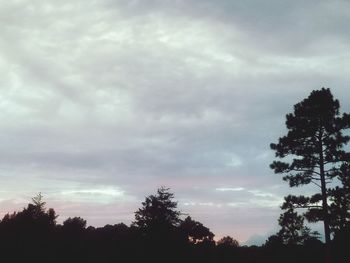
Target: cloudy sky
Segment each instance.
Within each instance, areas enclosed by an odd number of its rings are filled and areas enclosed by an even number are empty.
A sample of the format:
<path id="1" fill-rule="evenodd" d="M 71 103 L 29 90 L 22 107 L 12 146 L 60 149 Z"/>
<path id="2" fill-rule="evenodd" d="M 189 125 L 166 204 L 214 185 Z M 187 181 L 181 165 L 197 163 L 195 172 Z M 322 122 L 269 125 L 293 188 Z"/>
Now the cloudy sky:
<path id="1" fill-rule="evenodd" d="M 343 111 L 350 111 L 349 69 L 350 65 L 350 1 L 305 1 L 157 0 L 0 0 L 0 215 L 23 208 L 37 192 L 42 192 L 49 207 L 54 207 L 59 215 L 59 222 L 70 216 L 82 216 L 93 226 L 124 222 L 128 224 L 133 220 L 133 212 L 139 207 L 145 196 L 154 193 L 159 186 L 170 187 L 179 203 L 179 208 L 210 228 L 217 236 L 230 235 L 242 242 L 255 243 L 276 230 L 283 196 L 293 191 L 268 167 L 275 156 L 268 146 L 285 133 L 284 120 L 293 105 L 309 95 L 311 90 L 328 86 L 341 103 Z"/>

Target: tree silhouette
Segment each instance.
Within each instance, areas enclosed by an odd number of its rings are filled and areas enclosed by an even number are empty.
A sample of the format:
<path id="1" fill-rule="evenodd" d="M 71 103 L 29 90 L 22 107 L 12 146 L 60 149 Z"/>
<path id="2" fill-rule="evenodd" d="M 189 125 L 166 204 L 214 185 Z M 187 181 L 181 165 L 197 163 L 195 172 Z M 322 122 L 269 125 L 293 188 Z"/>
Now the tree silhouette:
<path id="1" fill-rule="evenodd" d="M 278 221 L 281 228 L 277 235 L 281 238 L 282 243 L 290 245 L 301 245 L 307 242 L 312 239 L 317 239 L 318 232 L 314 231 L 312 232 L 304 223 L 304 217 L 300 215 L 295 211 L 293 202 L 291 200 L 290 196 L 287 196 L 283 205 L 282 204 L 282 209 L 286 211 L 281 214 Z"/>
<path id="2" fill-rule="evenodd" d="M 37 195 L 32 198 L 33 205 L 40 211 L 44 211 L 45 209 L 46 202 L 43 201 L 43 197 L 40 191 Z"/>
<path id="3" fill-rule="evenodd" d="M 188 241 L 192 243 L 197 243 L 207 241 L 212 241 L 214 236 L 214 234 L 206 227 L 201 223 L 192 219 L 189 215 L 188 217 L 186 217 L 184 221 L 182 221 L 179 227 L 181 232 L 184 234 L 187 240 Z"/>
<path id="4" fill-rule="evenodd" d="M 339 178 L 341 184 L 330 190 L 331 199 L 332 203 L 330 206 L 330 215 L 331 227 L 334 233 L 341 231 L 346 228 L 350 228 L 350 164 L 343 164 L 340 169 Z"/>
<path id="5" fill-rule="evenodd" d="M 343 150 L 344 146 L 348 143 L 350 137 L 342 134 L 344 130 L 350 128 L 350 114 L 339 115 L 339 101 L 334 98 L 329 89 L 322 88 L 321 90 L 316 90 L 312 91 L 309 97 L 294 106 L 294 112 L 286 115 L 286 124 L 288 131 L 287 135 L 280 138 L 277 144 L 272 143 L 270 146 L 275 151 L 276 157 L 281 158 L 287 157 L 287 162 L 275 161 L 269 166 L 277 173 L 282 173 L 287 174 L 282 178 L 289 183 L 290 187 L 296 187 L 312 183 L 318 186 L 321 191 L 309 197 L 301 196 L 294 196 L 289 198 L 289 202 L 294 204 L 294 207 L 303 208 L 307 208 L 305 215 L 310 222 L 323 221 L 324 225 L 325 239 L 327 247 L 329 247 L 331 236 L 330 226 L 331 220 L 328 202 L 330 195 L 330 189 L 328 185 L 337 176 L 341 173 L 340 169 L 341 165 L 349 161 L 349 154 Z"/>
<path id="6" fill-rule="evenodd" d="M 230 236 L 224 236 L 224 237 L 220 239 L 217 243 L 218 246 L 230 248 L 235 248 L 239 247 L 239 242 L 235 239 L 234 239 Z"/>
<path id="7" fill-rule="evenodd" d="M 80 217 L 72 217 L 74 218 L 68 217 L 63 223 L 63 227 L 62 225 L 63 230 L 72 233 L 80 233 L 84 231 L 86 227 L 86 222 L 87 221 Z"/>
<path id="8" fill-rule="evenodd" d="M 56 225 L 56 220 L 58 216 L 53 208 L 46 209 L 45 204 L 46 206 L 46 202 L 43 201 L 43 197 L 41 193 L 40 193 L 38 194 L 32 198 L 32 203 L 28 204 L 28 206 L 27 207 L 23 209 L 23 211 L 16 213 L 13 214 L 12 218 L 15 220 L 22 220 L 28 223 L 34 224 L 39 226 L 41 227 L 46 226 L 51 227 Z"/>
<path id="9" fill-rule="evenodd" d="M 177 202 L 173 200 L 174 194 L 169 191 L 169 188 L 162 187 L 158 189 L 156 194 L 146 197 L 144 202 L 142 202 L 142 207 L 135 212 L 135 220 L 132 225 L 136 227 L 141 235 L 140 237 L 140 241 L 142 245 L 142 252 L 153 262 L 163 262 L 166 257 L 168 262 L 174 262 L 178 261 L 177 257 L 181 252 L 180 248 L 177 254 L 174 254 L 174 247 L 181 247 L 182 241 L 180 233 L 179 235 L 178 227 L 181 221 L 180 217 L 181 213 L 177 208 Z"/>
<path id="10" fill-rule="evenodd" d="M 181 221 L 180 218 L 181 213 L 177 209 L 177 202 L 173 201 L 174 195 L 173 193 L 169 192 L 169 188 L 162 187 L 157 190 L 157 194 L 148 196 L 142 204 L 142 207 L 135 212 L 135 221 L 132 223 L 140 229 L 148 232 L 152 231 L 156 231 L 165 230 L 178 226 Z"/>
<path id="11" fill-rule="evenodd" d="M 32 203 L 30 203 L 21 211 L 5 215 L 0 224 L 0 246 L 7 254 L 12 256 L 10 262 L 23 262 L 24 258 L 27 260 L 36 259 L 38 260 L 46 258 L 53 251 L 53 236 L 55 235 L 56 221 L 57 216 L 53 208 L 47 209 L 46 210 L 45 203 L 41 194 L 38 194 L 36 197 L 32 198 Z M 2 252 L 2 259 L 5 255 Z"/>
<path id="12" fill-rule="evenodd" d="M 135 220 L 134 224 L 130 227 L 122 223 L 100 227 L 86 227 L 86 221 L 80 217 L 72 217 L 65 220 L 62 225 L 56 223 L 56 215 L 53 209 L 46 209 L 41 194 L 32 199 L 31 203 L 21 211 L 10 214 L 6 214 L 0 222 L 0 237 L 1 259 L 5 262 L 84 262 L 116 262 L 120 261 L 131 262 L 192 262 L 211 263 L 220 262 L 224 263 L 235 262 L 269 262 L 273 263 L 282 262 L 290 263 L 295 262 L 320 262 L 323 248 L 317 239 L 305 239 L 303 245 L 285 245 L 287 244 L 296 244 L 285 240 L 292 240 L 285 233 L 292 233 L 296 228 L 297 234 L 290 234 L 297 242 L 302 243 L 300 238 L 309 230 L 303 226 L 303 218 L 293 212 L 294 206 L 286 202 L 283 208 L 288 211 L 283 217 L 283 227 L 289 226 L 288 231 L 284 231 L 284 236 L 272 235 L 263 247 L 251 246 L 240 246 L 236 240 L 229 236 L 224 237 L 216 243 L 213 240 L 214 234 L 200 222 L 193 220 L 189 215 L 185 220 L 180 220 L 180 213 L 177 209 L 177 203 L 173 201 L 173 194 L 166 188 L 159 188 L 156 195 L 147 197 L 142 207 L 137 212 L 144 223 L 138 227 Z M 334 253 L 338 262 L 342 262 L 343 257 L 347 257 L 350 234 L 350 228 L 342 228 L 335 233 L 334 244 Z"/>

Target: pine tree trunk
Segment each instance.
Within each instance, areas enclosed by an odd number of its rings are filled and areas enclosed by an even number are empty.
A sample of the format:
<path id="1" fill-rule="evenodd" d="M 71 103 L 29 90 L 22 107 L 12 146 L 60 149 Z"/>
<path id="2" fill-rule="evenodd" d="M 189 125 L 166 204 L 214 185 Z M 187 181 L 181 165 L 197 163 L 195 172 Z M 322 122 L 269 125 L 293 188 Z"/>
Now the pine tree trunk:
<path id="1" fill-rule="evenodd" d="M 330 239 L 330 222 L 328 210 L 327 197 L 326 181 L 324 169 L 324 162 L 323 149 L 322 140 L 320 140 L 320 174 L 321 184 L 322 204 L 323 216 L 324 216 L 323 220 L 324 224 L 325 242 L 325 253 L 326 253 L 325 257 L 325 261 L 326 263 L 330 263 L 331 262 Z"/>
<path id="2" fill-rule="evenodd" d="M 324 222 L 325 240 L 326 244 L 330 243 L 330 232 L 329 219 L 328 208 L 327 199 L 326 184 L 325 180 L 324 169 L 321 168 L 323 168 L 321 164 L 320 174 L 321 180 L 321 184 L 322 202 L 322 206 L 324 218 Z"/>

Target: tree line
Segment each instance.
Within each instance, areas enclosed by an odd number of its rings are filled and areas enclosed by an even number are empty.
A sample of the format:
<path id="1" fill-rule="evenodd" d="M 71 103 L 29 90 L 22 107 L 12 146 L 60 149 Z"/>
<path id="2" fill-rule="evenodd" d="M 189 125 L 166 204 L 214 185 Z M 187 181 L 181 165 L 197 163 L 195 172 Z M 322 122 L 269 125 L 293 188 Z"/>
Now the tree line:
<path id="1" fill-rule="evenodd" d="M 269 147 L 276 152 L 277 160 L 270 164 L 275 173 L 284 174 L 283 180 L 287 181 L 292 188 L 310 184 L 315 185 L 315 192 L 309 196 L 287 195 L 281 207 L 282 213 L 278 220 L 281 229 L 275 234 L 270 236 L 262 246 L 242 246 L 233 237 L 225 236 L 216 242 L 209 228 L 178 210 L 174 195 L 168 188 L 160 187 L 155 194 L 147 196 L 141 206 L 135 213 L 134 221 L 129 225 L 122 223 L 100 227 L 87 226 L 87 221 L 80 217 L 70 217 L 58 225 L 56 210 L 47 207 L 41 194 L 33 197 L 31 201 L 22 211 L 6 214 L 0 222 L 0 258 L 12 262 L 143 262 L 201 262 L 205 263 L 248 262 L 343 262 L 344 257 L 348 259 L 347 252 L 350 240 L 350 155 L 346 150 L 346 145 L 350 139 L 346 130 L 350 127 L 350 115 L 345 113 L 341 115 L 339 111 L 339 101 L 334 99 L 330 90 L 323 88 L 312 92 L 307 98 L 294 106 L 294 112 L 286 116 L 287 134 Z M 320 242 L 320 233 L 310 230 L 305 221 L 312 223 L 323 221 L 325 242 Z"/>
<path id="2" fill-rule="evenodd" d="M 146 197 L 140 208 L 135 213 L 135 219 L 129 226 L 123 223 L 119 223 L 112 225 L 108 224 L 102 227 L 87 226 L 87 221 L 80 217 L 72 217 L 65 219 L 61 225 L 57 223 L 58 216 L 53 208 L 47 209 L 41 193 L 34 197 L 31 202 L 21 211 L 5 215 L 0 222 L 0 238 L 1 258 L 12 262 L 155 262 L 190 262 L 217 263 L 240 262 L 244 263 L 261 262 L 322 262 L 325 251 L 324 244 L 312 235 L 304 236 L 303 242 L 296 242 L 288 241 L 279 237 L 279 233 L 268 238 L 265 244 L 261 246 L 242 246 L 232 237 L 226 236 L 214 242 L 214 234 L 206 226 L 188 216 L 184 216 L 177 208 L 177 203 L 174 199 L 174 194 L 167 188 L 162 187 L 157 190 L 156 194 Z M 346 255 L 348 243 L 350 239 L 349 232 L 344 231 L 332 245 L 340 258 Z"/>
<path id="3" fill-rule="evenodd" d="M 217 242 L 214 241 L 214 234 L 201 223 L 186 215 L 184 219 L 182 214 L 177 208 L 177 203 L 174 199 L 174 194 L 167 188 L 161 186 L 154 195 L 147 196 L 140 209 L 135 212 L 135 219 L 130 226 L 122 223 L 100 227 L 87 226 L 87 221 L 80 217 L 72 217 L 65 219 L 61 225 L 57 223 L 58 216 L 53 208 L 47 209 L 41 193 L 33 197 L 31 201 L 22 211 L 6 214 L 0 222 L 0 245 L 2 258 L 7 258 L 12 262 L 35 261 L 33 262 L 120 262 L 124 261 L 131 262 L 149 261 L 156 262 L 178 262 L 182 260 L 193 259 L 208 262 L 214 255 L 212 250 L 217 248 L 224 251 L 240 247 L 238 241 L 229 236 L 224 237 Z"/>

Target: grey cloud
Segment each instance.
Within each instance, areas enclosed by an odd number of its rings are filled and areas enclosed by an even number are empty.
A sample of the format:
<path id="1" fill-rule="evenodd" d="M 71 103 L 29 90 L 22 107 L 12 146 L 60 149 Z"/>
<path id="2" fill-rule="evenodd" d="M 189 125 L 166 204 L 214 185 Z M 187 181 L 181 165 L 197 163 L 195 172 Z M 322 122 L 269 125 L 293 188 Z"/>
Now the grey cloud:
<path id="1" fill-rule="evenodd" d="M 287 52 L 293 55 L 299 55 L 306 56 L 320 53 L 324 49 L 331 50 L 336 44 L 344 49 L 349 42 L 348 33 L 348 27 L 344 26 L 349 18 L 349 2 L 341 0 L 330 3 L 329 1 L 296 1 L 245 1 L 244 3 L 224 0 L 212 2 L 212 1 L 195 0 L 191 1 L 155 1 L 110 1 L 110 6 L 118 10 L 120 6 L 126 7 L 123 11 L 132 16 L 148 16 L 154 14 L 161 14 L 165 13 L 175 16 L 182 16 L 186 15 L 198 21 L 208 20 L 216 24 L 227 23 L 231 24 L 233 28 L 238 28 L 245 32 L 248 41 L 254 48 L 263 49 L 265 52 L 282 54 Z"/>

